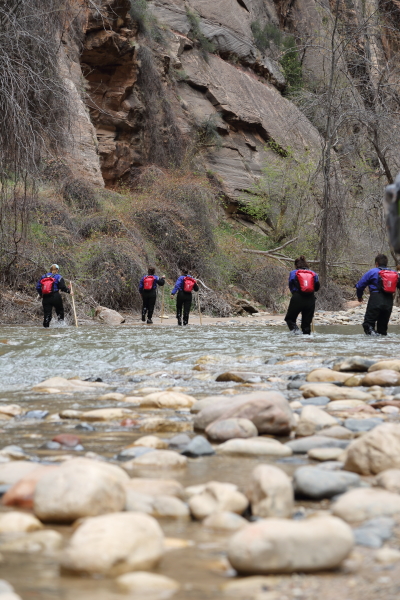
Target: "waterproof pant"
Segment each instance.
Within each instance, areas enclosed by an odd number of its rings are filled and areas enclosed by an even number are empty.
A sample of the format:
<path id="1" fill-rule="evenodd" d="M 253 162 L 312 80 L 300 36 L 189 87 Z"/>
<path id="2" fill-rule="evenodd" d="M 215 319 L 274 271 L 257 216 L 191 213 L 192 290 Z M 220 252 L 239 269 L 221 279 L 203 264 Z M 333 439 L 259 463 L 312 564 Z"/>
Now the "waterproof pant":
<path id="1" fill-rule="evenodd" d="M 187 325 L 189 320 L 189 315 L 191 307 L 192 301 L 192 292 L 187 292 L 179 291 L 177 295 L 177 299 L 176 304 L 177 311 L 176 315 L 178 320 L 178 324 L 181 324 L 182 314 L 182 307 L 183 309 L 183 325 Z"/>
<path id="2" fill-rule="evenodd" d="M 43 296 L 42 303 L 43 308 L 44 316 L 43 326 L 48 328 L 52 319 L 52 311 L 54 306 L 59 321 L 64 320 L 64 309 L 61 295 L 58 291 Z"/>
<path id="3" fill-rule="evenodd" d="M 143 306 L 142 307 L 142 320 L 144 320 L 147 312 L 147 319 L 151 321 L 153 314 L 157 296 L 156 290 L 145 291 L 145 289 L 142 293 Z"/>
<path id="4" fill-rule="evenodd" d="M 288 326 L 291 331 L 297 329 L 296 319 L 301 312 L 302 321 L 301 322 L 301 327 L 303 334 L 311 334 L 311 324 L 315 310 L 315 303 L 316 299 L 314 294 L 303 294 L 299 292 L 293 292 L 285 319 Z"/>
<path id="5" fill-rule="evenodd" d="M 375 329 L 375 323 L 376 325 L 376 333 L 383 335 L 387 335 L 388 324 L 389 322 L 393 306 L 394 295 L 382 292 L 372 292 L 370 295 L 364 319 L 363 326 L 365 333 L 370 335 Z"/>

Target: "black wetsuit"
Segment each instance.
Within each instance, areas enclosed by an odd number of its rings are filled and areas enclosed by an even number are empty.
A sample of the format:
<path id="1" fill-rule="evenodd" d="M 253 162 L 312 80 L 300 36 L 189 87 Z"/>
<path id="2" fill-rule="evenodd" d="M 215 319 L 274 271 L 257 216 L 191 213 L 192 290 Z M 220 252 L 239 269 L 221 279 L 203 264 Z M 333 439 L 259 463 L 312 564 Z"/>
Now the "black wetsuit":
<path id="1" fill-rule="evenodd" d="M 58 321 L 64 321 L 64 310 L 62 298 L 59 290 L 60 290 L 66 293 L 70 293 L 70 289 L 66 287 L 63 277 L 58 274 L 55 276 L 49 273 L 42 277 L 49 277 L 53 276 L 56 280 L 53 286 L 54 291 L 49 294 L 42 294 L 40 284 L 41 279 L 37 284 L 36 288 L 39 294 L 42 298 L 42 303 L 44 316 L 43 327 L 48 328 L 52 319 L 52 310 L 55 309 L 57 315 Z"/>
<path id="2" fill-rule="evenodd" d="M 154 276 L 154 280 L 152 289 L 146 291 L 143 287 L 143 281 L 148 276 L 143 276 L 140 283 L 139 290 L 142 297 L 143 304 L 142 305 L 142 321 L 145 321 L 147 313 L 147 320 L 151 322 L 154 310 L 157 297 L 157 286 L 164 286 L 165 282 L 165 279 Z"/>

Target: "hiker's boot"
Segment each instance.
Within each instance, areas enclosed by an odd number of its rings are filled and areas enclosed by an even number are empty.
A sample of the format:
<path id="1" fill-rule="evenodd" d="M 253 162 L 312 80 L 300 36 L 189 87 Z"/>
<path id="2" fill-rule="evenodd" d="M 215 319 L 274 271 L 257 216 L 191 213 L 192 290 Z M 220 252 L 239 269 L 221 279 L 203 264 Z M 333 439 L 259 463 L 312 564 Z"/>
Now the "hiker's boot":
<path id="1" fill-rule="evenodd" d="M 144 322 L 146 321 L 146 315 L 147 309 L 143 309 L 142 311 L 142 315 L 141 319 L 143 323 Z"/>
<path id="2" fill-rule="evenodd" d="M 301 335 L 302 333 L 300 329 L 299 329 L 297 325 L 293 325 L 295 326 L 291 329 L 291 333 L 294 335 Z"/>
<path id="3" fill-rule="evenodd" d="M 44 326 L 42 327 L 49 328 L 50 323 L 52 318 L 51 316 L 47 317 L 44 317 L 43 325 Z"/>
<path id="4" fill-rule="evenodd" d="M 183 324 L 184 326 L 188 325 L 189 315 L 185 314 L 184 313 L 183 320 Z"/>
<path id="5" fill-rule="evenodd" d="M 153 323 L 152 319 L 147 319 L 147 324 L 153 324 Z"/>
<path id="6" fill-rule="evenodd" d="M 182 320 L 180 315 L 178 315 L 177 318 L 177 322 L 178 326 L 182 326 Z"/>
<path id="7" fill-rule="evenodd" d="M 371 335 L 369 336 L 375 337 L 379 335 L 374 329 L 371 325 L 365 324 L 364 326 L 363 324 L 364 331 L 366 335 Z"/>

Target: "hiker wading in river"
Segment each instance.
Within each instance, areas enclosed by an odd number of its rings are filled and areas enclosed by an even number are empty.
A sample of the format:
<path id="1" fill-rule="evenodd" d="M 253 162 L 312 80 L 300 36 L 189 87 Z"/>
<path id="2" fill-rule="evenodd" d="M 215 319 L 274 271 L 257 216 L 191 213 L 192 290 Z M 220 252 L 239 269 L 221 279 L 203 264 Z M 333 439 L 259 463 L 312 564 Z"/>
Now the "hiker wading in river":
<path id="1" fill-rule="evenodd" d="M 371 269 L 363 275 L 356 285 L 357 295 L 358 301 L 361 303 L 363 299 L 363 293 L 366 287 L 369 286 L 370 296 L 368 302 L 363 324 L 365 334 L 374 336 L 379 335 L 387 335 L 388 324 L 391 316 L 396 289 L 400 287 L 398 272 L 387 268 L 388 259 L 386 255 L 382 254 L 378 254 L 375 259 L 375 268 Z"/>
<path id="2" fill-rule="evenodd" d="M 55 309 L 59 322 L 64 322 L 64 310 L 62 298 L 59 292 L 71 293 L 70 288 L 66 287 L 63 277 L 59 273 L 59 267 L 56 263 L 50 267 L 50 271 L 43 276 L 38 282 L 35 288 L 42 299 L 42 303 L 44 315 L 43 326 L 48 328 L 52 319 L 52 310 Z"/>
<path id="3" fill-rule="evenodd" d="M 198 287 L 195 279 L 188 274 L 188 270 L 182 268 L 181 275 L 177 280 L 171 294 L 172 300 L 177 292 L 177 297 L 176 304 L 177 312 L 176 314 L 179 327 L 182 325 L 182 307 L 183 309 L 183 325 L 185 326 L 188 324 L 190 311 L 192 302 L 192 291 L 198 292 Z"/>
<path id="4" fill-rule="evenodd" d="M 164 286 L 165 282 L 165 276 L 159 277 L 155 275 L 155 267 L 148 267 L 148 274 L 142 277 L 139 286 L 139 293 L 141 294 L 143 302 L 142 309 L 142 321 L 145 322 L 147 312 L 147 324 L 153 324 L 152 318 L 157 296 L 157 286 Z"/>
<path id="5" fill-rule="evenodd" d="M 289 280 L 289 288 L 292 294 L 285 320 L 290 330 L 295 334 L 301 334 L 296 322 L 297 318 L 300 313 L 302 318 L 301 327 L 303 334 L 310 335 L 311 331 L 311 325 L 315 310 L 315 303 L 316 299 L 314 293 L 319 290 L 320 286 L 318 276 L 315 272 L 310 270 L 308 265 L 304 256 L 301 256 L 295 260 L 295 270 L 290 271 Z"/>

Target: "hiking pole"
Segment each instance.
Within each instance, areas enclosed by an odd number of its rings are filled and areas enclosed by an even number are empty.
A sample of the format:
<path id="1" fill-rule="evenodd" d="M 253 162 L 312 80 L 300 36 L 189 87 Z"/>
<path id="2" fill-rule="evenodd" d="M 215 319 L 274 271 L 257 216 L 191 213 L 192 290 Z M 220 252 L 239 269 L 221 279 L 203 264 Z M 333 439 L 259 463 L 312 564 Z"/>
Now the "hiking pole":
<path id="1" fill-rule="evenodd" d="M 313 317 L 311 325 L 311 329 L 312 333 L 315 333 L 315 326 L 314 319 Z"/>
<path id="2" fill-rule="evenodd" d="M 200 303 L 200 299 L 199 292 L 197 292 L 197 296 L 198 308 L 200 321 L 200 325 L 202 325 L 202 319 Z"/>
<path id="3" fill-rule="evenodd" d="M 75 326 L 78 327 L 77 315 L 76 314 L 75 302 L 73 292 L 72 282 L 70 279 L 70 285 L 71 293 L 73 308 L 75 322 Z"/>
<path id="4" fill-rule="evenodd" d="M 164 313 L 164 287 L 166 286 L 163 286 L 162 288 L 162 292 L 161 309 L 160 322 L 163 323 Z"/>

